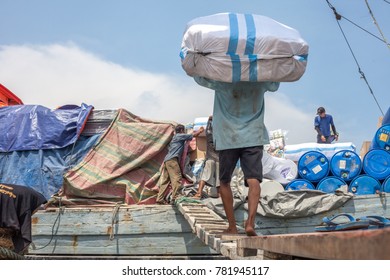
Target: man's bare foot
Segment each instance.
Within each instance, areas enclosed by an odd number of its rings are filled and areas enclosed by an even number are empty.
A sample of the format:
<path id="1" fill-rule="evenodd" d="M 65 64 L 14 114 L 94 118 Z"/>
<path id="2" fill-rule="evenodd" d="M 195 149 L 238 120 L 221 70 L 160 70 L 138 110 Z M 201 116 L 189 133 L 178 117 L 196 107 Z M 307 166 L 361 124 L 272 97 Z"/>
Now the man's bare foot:
<path id="1" fill-rule="evenodd" d="M 257 234 L 253 228 L 246 228 L 245 231 L 247 236 L 257 236 Z"/>
<path id="2" fill-rule="evenodd" d="M 192 197 L 195 199 L 201 199 L 201 194 L 197 193 Z"/>
<path id="3" fill-rule="evenodd" d="M 233 228 L 229 227 L 221 233 L 226 234 L 238 234 L 238 231 L 236 227 Z"/>
<path id="4" fill-rule="evenodd" d="M 245 226 L 245 231 L 247 236 L 257 236 L 257 235 L 256 231 L 255 231 L 253 226 L 248 224 L 247 222 Z"/>

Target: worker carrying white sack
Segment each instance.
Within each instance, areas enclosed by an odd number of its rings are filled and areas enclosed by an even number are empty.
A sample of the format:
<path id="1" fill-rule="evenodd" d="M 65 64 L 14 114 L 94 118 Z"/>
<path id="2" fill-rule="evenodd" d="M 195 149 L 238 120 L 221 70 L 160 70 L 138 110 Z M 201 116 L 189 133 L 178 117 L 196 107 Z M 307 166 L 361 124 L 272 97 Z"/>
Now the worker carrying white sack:
<path id="1" fill-rule="evenodd" d="M 297 81 L 304 73 L 306 68 L 308 52 L 308 45 L 301 37 L 298 31 L 267 17 L 253 14 L 222 13 L 196 18 L 188 23 L 183 36 L 180 55 L 183 68 L 190 77 L 200 76 L 217 81 L 233 83 L 241 81 L 259 82 L 263 81 L 284 82 Z"/>

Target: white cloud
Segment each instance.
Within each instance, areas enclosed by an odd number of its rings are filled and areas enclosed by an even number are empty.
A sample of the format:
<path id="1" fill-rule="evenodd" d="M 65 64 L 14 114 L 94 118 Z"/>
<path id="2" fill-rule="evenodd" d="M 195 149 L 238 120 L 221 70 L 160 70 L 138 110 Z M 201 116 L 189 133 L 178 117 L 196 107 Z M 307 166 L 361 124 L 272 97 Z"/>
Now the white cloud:
<path id="1" fill-rule="evenodd" d="M 75 104 L 79 105 L 83 102 L 93 106 L 97 109 L 103 109 L 124 108 L 142 117 L 163 120 L 171 120 L 184 123 L 192 122 L 194 118 L 211 115 L 213 106 L 213 92 L 198 85 L 189 77 L 184 75 L 172 76 L 160 73 L 152 73 L 137 69 L 131 69 L 109 62 L 70 43 L 61 45 L 60 44 L 39 46 L 34 45 L 0 46 L 0 82 L 22 99 L 25 104 L 37 104 L 52 108 L 67 104 Z M 266 123 L 269 130 L 280 129 L 287 130 L 288 145 L 304 142 L 313 142 L 315 138 L 312 116 L 292 106 L 289 98 L 281 92 L 266 94 Z"/>
<path id="2" fill-rule="evenodd" d="M 281 129 L 287 132 L 286 136 L 287 138 L 287 144 L 295 144 L 309 142 L 316 142 L 316 133 L 314 129 L 314 116 L 305 112 L 294 106 L 288 95 L 278 92 L 266 93 L 266 111 L 265 122 L 269 130 Z"/>

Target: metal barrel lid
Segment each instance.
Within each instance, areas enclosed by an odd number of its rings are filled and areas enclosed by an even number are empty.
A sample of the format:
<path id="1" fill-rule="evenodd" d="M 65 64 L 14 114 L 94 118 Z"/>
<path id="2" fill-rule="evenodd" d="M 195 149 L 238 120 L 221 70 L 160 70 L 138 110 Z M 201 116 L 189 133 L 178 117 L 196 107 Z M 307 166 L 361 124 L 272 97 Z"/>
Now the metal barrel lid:
<path id="1" fill-rule="evenodd" d="M 359 176 L 352 180 L 349 186 L 349 191 L 355 194 L 356 195 L 361 195 L 374 194 L 380 191 L 381 189 L 381 185 L 379 181 L 373 177 L 368 175 L 359 175 Z"/>
<path id="2" fill-rule="evenodd" d="M 390 124 L 386 124 L 386 125 L 381 126 L 376 132 L 373 143 L 372 147 L 375 148 L 383 149 L 390 152 Z"/>
<path id="3" fill-rule="evenodd" d="M 286 187 L 286 190 L 300 190 L 311 189 L 315 189 L 314 185 L 309 181 L 305 179 L 295 179 L 289 183 Z"/>
<path id="4" fill-rule="evenodd" d="M 350 181 L 361 173 L 362 167 L 362 160 L 356 152 L 349 150 L 343 150 L 339 151 L 332 156 L 330 163 L 330 171 L 333 175 L 342 179 L 345 181 Z"/>
<path id="5" fill-rule="evenodd" d="M 298 162 L 298 172 L 301 178 L 309 180 L 311 182 L 317 182 L 328 175 L 330 169 L 329 165 L 329 161 L 326 156 L 322 153 L 318 151 L 310 151 L 303 154 L 300 158 Z"/>
<path id="6" fill-rule="evenodd" d="M 344 180 L 338 177 L 334 176 L 330 176 L 323 178 L 317 185 L 317 190 L 320 190 L 327 193 L 335 193 L 336 190 L 340 187 L 347 184 Z"/>
<path id="7" fill-rule="evenodd" d="M 384 181 L 382 184 L 382 191 L 388 193 L 390 193 L 390 176 L 388 176 Z"/>
<path id="8" fill-rule="evenodd" d="M 389 176 L 390 174 L 390 153 L 385 150 L 381 149 L 372 149 L 364 156 L 363 163 L 363 169 L 366 174 L 371 176 L 379 180 L 383 180 Z"/>

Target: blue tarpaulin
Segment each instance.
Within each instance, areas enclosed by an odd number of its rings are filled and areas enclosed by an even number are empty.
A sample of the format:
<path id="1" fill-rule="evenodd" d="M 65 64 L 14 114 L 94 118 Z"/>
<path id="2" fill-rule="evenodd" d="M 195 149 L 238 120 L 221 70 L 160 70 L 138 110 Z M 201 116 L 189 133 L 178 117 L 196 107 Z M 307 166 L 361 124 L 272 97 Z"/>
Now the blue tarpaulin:
<path id="1" fill-rule="evenodd" d="M 62 148 L 74 143 L 79 136 L 93 107 L 82 103 L 81 107 L 77 106 L 73 106 L 61 109 L 62 108 L 53 110 L 39 105 L 21 105 L 1 107 L 0 110 L 0 152 L 25 151 L 48 149 L 55 149 Z"/>
<path id="2" fill-rule="evenodd" d="M 62 187 L 63 183 L 63 174 L 69 169 L 78 164 L 95 144 L 100 136 L 100 134 L 90 136 L 80 136 L 75 143 L 59 149 L 54 149 L 22 151 L 15 151 L 6 153 L 0 152 L 0 183 L 20 185 L 32 188 L 42 194 L 48 199 Z"/>

